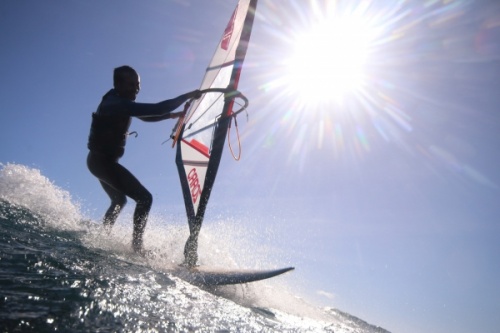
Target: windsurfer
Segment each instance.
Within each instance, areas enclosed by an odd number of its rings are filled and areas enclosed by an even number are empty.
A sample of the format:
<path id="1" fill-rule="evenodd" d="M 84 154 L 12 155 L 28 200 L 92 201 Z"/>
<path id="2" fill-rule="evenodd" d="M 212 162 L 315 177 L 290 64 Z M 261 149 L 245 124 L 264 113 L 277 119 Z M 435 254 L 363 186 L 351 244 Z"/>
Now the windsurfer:
<path id="1" fill-rule="evenodd" d="M 103 223 L 109 233 L 118 216 L 127 201 L 127 197 L 132 198 L 136 203 L 133 219 L 133 236 L 132 247 L 135 252 L 143 253 L 143 235 L 152 202 L 152 195 L 139 181 L 135 176 L 118 162 L 123 155 L 129 128 L 132 116 L 147 122 L 152 122 L 181 117 L 184 112 L 172 112 L 186 101 L 193 98 L 198 98 L 202 95 L 198 89 L 179 96 L 175 98 L 157 103 L 136 103 L 135 99 L 140 90 L 140 78 L 137 72 L 130 66 L 121 66 L 114 70 L 113 79 L 114 87 L 104 95 L 95 113 L 93 113 L 88 145 L 90 151 L 87 158 L 87 165 L 91 173 L 96 177 L 111 200 L 110 205 L 104 216 Z"/>

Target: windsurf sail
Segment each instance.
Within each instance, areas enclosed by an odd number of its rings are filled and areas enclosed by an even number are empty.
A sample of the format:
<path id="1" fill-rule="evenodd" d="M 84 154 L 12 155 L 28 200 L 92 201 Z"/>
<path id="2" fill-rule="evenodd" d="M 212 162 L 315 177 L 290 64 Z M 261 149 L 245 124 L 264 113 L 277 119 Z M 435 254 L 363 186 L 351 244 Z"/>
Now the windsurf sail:
<path id="1" fill-rule="evenodd" d="M 185 117 L 179 121 L 176 133 L 173 138 L 175 145 L 177 141 L 176 161 L 182 188 L 190 231 L 190 235 L 184 248 L 185 262 L 186 266 L 194 266 L 197 261 L 198 237 L 203 220 L 205 211 L 214 183 L 222 154 L 226 136 L 232 119 L 248 105 L 248 101 L 237 89 L 244 59 L 247 51 L 256 9 L 257 0 L 240 0 L 230 19 L 203 78 L 200 89 L 203 95 L 198 99 L 190 101 Z"/>

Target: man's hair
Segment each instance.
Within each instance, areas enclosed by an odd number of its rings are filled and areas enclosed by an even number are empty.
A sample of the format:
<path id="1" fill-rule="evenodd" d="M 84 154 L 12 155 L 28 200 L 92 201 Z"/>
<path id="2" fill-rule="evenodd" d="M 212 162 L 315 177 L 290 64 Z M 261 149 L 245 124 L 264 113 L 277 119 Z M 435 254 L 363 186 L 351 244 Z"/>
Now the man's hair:
<path id="1" fill-rule="evenodd" d="M 124 66 L 118 67 L 114 69 L 113 76 L 113 82 L 115 86 L 117 82 L 121 82 L 123 79 L 124 75 L 134 74 L 137 75 L 137 73 L 132 67 L 125 65 Z"/>

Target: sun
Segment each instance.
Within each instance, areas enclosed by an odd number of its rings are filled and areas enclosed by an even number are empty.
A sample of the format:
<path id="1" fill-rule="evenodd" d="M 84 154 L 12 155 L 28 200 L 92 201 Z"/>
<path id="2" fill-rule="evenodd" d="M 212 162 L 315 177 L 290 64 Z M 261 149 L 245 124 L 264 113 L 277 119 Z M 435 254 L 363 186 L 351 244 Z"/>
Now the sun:
<path id="1" fill-rule="evenodd" d="M 364 71 L 369 55 L 373 32 L 368 25 L 360 18 L 352 15 L 341 17 L 333 17 L 329 19 L 324 19 L 311 28 L 295 37 L 291 54 L 289 58 L 285 60 L 286 68 L 286 80 L 289 90 L 304 103 L 308 103 L 327 100 L 340 100 L 347 94 L 355 92 L 362 88 L 364 81 Z"/>

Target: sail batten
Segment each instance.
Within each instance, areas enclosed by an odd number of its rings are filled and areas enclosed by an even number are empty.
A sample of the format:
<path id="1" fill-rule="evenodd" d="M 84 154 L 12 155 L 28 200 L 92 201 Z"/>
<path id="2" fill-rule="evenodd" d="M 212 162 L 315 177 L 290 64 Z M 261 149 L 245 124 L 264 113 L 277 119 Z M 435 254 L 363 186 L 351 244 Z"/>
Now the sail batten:
<path id="1" fill-rule="evenodd" d="M 215 70 L 234 65 L 235 61 L 230 61 L 232 62 L 229 62 L 218 65 L 212 67 L 208 67 L 206 70 L 206 72 L 212 71 Z"/>

